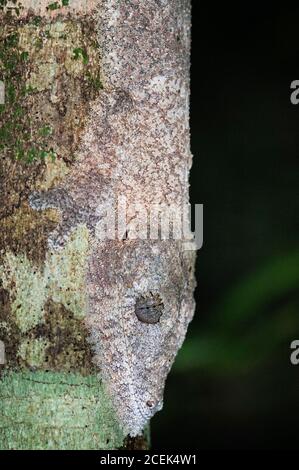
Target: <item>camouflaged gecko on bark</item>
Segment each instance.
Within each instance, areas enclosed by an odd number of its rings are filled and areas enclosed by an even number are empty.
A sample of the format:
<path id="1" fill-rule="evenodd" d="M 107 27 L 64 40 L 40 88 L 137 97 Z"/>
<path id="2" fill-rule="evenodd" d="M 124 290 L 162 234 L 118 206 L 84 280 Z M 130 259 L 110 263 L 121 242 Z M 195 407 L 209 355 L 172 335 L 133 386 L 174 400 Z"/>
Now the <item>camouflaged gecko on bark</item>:
<path id="1" fill-rule="evenodd" d="M 53 207 L 61 212 L 61 222 L 49 238 L 49 248 L 56 250 L 63 246 L 74 229 L 79 225 L 86 225 L 90 233 L 90 251 L 86 279 L 87 307 L 86 320 L 94 353 L 94 361 L 112 398 L 120 422 L 125 433 L 134 436 L 141 433 L 148 421 L 162 406 L 165 381 L 194 312 L 194 251 L 184 251 L 184 242 L 177 240 L 143 240 L 130 238 L 130 228 L 124 240 L 101 240 L 96 237 L 96 227 L 104 220 L 103 207 L 119 196 L 126 196 L 127 204 L 140 203 L 148 209 L 153 204 L 173 204 L 179 200 L 188 203 L 188 178 L 191 161 L 189 146 L 189 58 L 190 36 L 190 0 L 151 0 L 144 2 L 133 0 L 102 0 L 95 13 L 98 24 L 98 40 L 100 45 L 102 90 L 98 99 L 93 103 L 76 162 L 62 184 L 46 192 L 35 193 L 30 196 L 30 206 L 38 211 Z M 134 213 L 128 209 L 128 219 L 134 219 Z"/>

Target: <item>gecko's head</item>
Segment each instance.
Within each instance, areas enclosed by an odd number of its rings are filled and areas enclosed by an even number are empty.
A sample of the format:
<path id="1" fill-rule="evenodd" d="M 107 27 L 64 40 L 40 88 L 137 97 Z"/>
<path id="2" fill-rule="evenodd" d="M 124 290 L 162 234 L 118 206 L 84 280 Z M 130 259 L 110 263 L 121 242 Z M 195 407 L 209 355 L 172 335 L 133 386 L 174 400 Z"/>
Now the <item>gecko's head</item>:
<path id="1" fill-rule="evenodd" d="M 194 308 L 193 293 L 193 266 L 194 256 L 184 252 L 179 242 L 139 242 L 133 243 L 124 243 L 116 250 L 112 251 L 110 247 L 98 254 L 91 263 L 91 272 L 94 279 L 94 288 L 91 296 L 93 303 L 89 323 L 92 333 L 95 350 L 104 380 L 111 396 L 121 425 L 125 432 L 133 436 L 140 434 L 151 417 L 162 408 L 165 382 L 178 350 L 183 342 L 188 325 L 193 315 Z"/>

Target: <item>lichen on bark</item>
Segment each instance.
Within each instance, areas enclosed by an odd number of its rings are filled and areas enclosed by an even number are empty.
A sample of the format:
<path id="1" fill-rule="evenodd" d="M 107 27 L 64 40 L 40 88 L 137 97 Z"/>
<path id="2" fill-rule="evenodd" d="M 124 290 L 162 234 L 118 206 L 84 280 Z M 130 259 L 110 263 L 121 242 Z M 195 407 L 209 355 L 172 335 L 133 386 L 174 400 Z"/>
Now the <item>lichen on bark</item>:
<path id="1" fill-rule="evenodd" d="M 30 449 L 37 450 L 84 450 L 113 449 L 121 447 L 123 440 L 123 434 L 118 424 L 110 401 L 103 387 L 95 376 L 84 376 L 77 374 L 42 372 L 12 372 L 5 374 L 2 378 L 0 390 L 0 450 L 26 450 Z"/>
<path id="2" fill-rule="evenodd" d="M 70 350 L 70 345 L 62 351 L 62 344 L 66 345 L 70 340 L 72 330 L 84 339 L 85 331 L 80 332 L 80 322 L 84 319 L 85 305 L 85 291 L 84 282 L 87 265 L 88 241 L 88 233 L 83 226 L 74 235 L 63 251 L 55 254 L 48 252 L 44 265 L 41 269 L 30 262 L 25 255 L 14 255 L 10 252 L 7 253 L 0 268 L 3 290 L 9 293 L 9 299 L 5 298 L 5 304 L 10 301 L 10 309 L 2 319 L 0 332 L 5 339 L 5 332 L 12 331 L 19 332 L 9 341 L 15 343 L 13 356 L 8 355 L 8 366 L 19 362 L 21 357 L 25 366 L 27 356 L 24 351 L 34 348 L 31 342 L 44 341 L 44 361 L 38 365 L 47 369 L 50 363 L 59 365 L 66 370 L 77 370 L 92 369 L 92 364 L 83 360 L 82 354 L 84 349 L 75 361 L 76 352 Z M 45 360 L 53 355 L 47 353 L 54 349 L 53 360 Z M 61 346 L 57 347 L 60 335 Z M 84 348 L 88 350 L 87 343 Z M 80 347 L 83 348 L 84 341 Z M 20 346 L 23 352 L 19 351 Z"/>

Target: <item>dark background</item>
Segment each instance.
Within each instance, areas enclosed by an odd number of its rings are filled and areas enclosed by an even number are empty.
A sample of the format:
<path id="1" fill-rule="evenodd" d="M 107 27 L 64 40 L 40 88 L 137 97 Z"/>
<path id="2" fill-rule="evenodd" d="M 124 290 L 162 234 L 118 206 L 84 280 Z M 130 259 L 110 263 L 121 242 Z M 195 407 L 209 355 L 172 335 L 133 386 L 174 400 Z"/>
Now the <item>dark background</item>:
<path id="1" fill-rule="evenodd" d="M 152 444 L 154 449 L 297 449 L 299 441 L 299 367 L 290 364 L 290 343 L 299 337 L 299 292 L 298 195 L 299 105 L 295 106 L 290 103 L 290 83 L 299 78 L 299 8 L 285 2 L 277 6 L 267 1 L 233 2 L 215 3 L 211 1 L 193 0 L 193 15 L 191 125 L 194 162 L 191 177 L 191 202 L 204 204 L 204 247 L 198 252 L 197 269 L 198 288 L 196 294 L 197 310 L 186 340 L 167 383 L 164 409 L 152 421 Z"/>

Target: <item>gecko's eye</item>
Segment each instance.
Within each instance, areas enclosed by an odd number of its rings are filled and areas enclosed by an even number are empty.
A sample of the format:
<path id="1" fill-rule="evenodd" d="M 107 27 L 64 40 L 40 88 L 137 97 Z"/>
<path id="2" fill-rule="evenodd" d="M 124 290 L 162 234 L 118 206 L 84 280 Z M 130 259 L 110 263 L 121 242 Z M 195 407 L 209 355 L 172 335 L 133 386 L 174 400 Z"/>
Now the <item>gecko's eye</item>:
<path id="1" fill-rule="evenodd" d="M 152 408 L 154 406 L 154 402 L 150 400 L 146 402 L 146 405 L 150 408 Z"/>
<path id="2" fill-rule="evenodd" d="M 139 297 L 136 302 L 135 307 L 135 312 L 138 320 L 144 323 L 153 324 L 158 323 L 160 319 L 162 314 L 163 314 L 164 306 L 163 302 L 161 298 L 158 294 L 154 294 L 150 292 L 148 295 Z"/>

